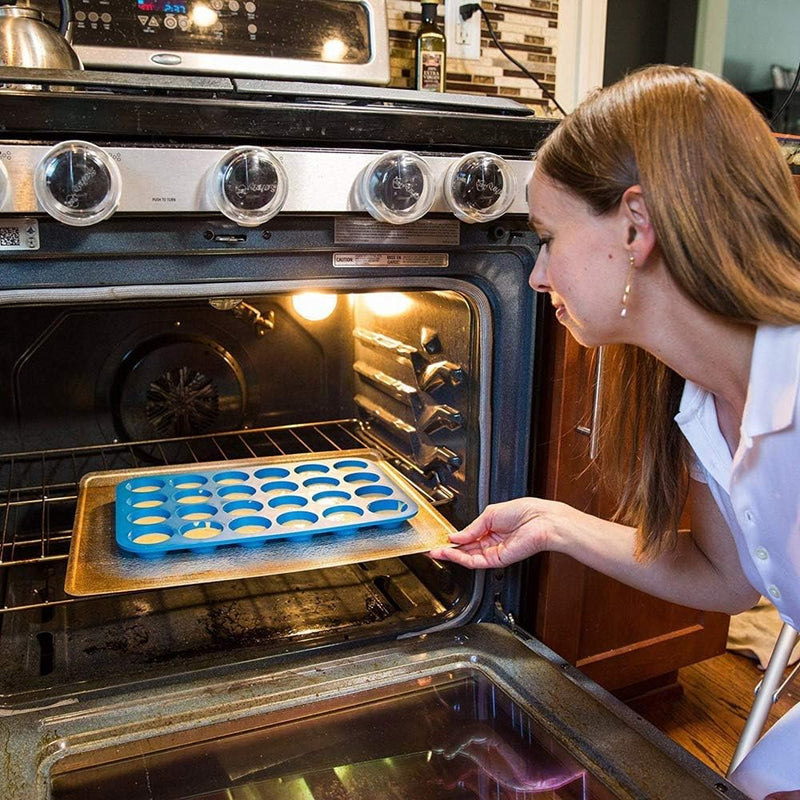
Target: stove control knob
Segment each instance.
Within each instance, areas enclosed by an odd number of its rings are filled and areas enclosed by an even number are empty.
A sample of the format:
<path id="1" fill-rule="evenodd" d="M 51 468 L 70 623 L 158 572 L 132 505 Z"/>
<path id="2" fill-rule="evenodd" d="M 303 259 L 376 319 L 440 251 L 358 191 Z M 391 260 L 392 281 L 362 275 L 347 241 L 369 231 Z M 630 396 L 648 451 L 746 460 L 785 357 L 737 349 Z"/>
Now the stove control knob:
<path id="1" fill-rule="evenodd" d="M 497 218 L 507 211 L 513 201 L 516 189 L 516 182 L 514 174 L 508 162 L 496 155 L 488 152 L 474 152 L 466 155 L 451 164 L 446 172 L 443 189 L 446 201 L 455 215 L 464 222 L 471 223 L 486 222 Z"/>
<path id="2" fill-rule="evenodd" d="M 432 206 L 435 195 L 435 186 L 430 166 L 419 156 L 409 151 L 392 151 L 379 156 L 361 174 L 358 187 L 358 194 L 364 207 L 376 220 L 396 224 L 404 224 L 420 219 Z"/>
<path id="3" fill-rule="evenodd" d="M 47 152 L 36 167 L 34 175 L 34 190 L 39 203 L 46 212 L 61 222 L 75 226 L 86 226 L 102 221 L 114 213 L 118 206 L 121 194 L 121 178 L 117 165 L 103 149 L 89 142 L 73 140 L 60 143 Z"/>
<path id="4" fill-rule="evenodd" d="M 225 216 L 243 226 L 256 226 L 268 220 L 280 211 L 286 199 L 288 184 L 286 173 L 280 161 L 268 149 L 252 146 L 242 146 L 229 150 L 218 162 L 208 177 L 208 187 L 216 205 Z"/>

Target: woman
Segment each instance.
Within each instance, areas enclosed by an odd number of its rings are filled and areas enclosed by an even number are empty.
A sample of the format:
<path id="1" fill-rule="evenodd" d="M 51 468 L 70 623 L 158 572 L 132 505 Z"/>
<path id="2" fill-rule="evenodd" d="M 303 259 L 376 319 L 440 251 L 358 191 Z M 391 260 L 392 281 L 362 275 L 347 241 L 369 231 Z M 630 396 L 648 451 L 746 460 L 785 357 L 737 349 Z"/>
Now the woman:
<path id="1" fill-rule="evenodd" d="M 542 243 L 530 282 L 535 291 L 548 292 L 557 318 L 583 346 L 605 346 L 601 467 L 618 488 L 619 508 L 614 521 L 600 520 L 561 503 L 526 497 L 490 506 L 471 524 L 451 537 L 454 547 L 431 551 L 431 556 L 473 568 L 501 567 L 545 550 L 563 552 L 610 576 L 671 602 L 734 614 L 752 607 L 761 593 L 774 602 L 784 620 L 800 629 L 800 205 L 788 168 L 766 124 L 745 97 L 718 77 L 690 68 L 661 66 L 646 68 L 593 95 L 561 123 L 539 151 L 528 189 L 531 223 Z M 766 735 L 731 777 L 751 797 L 800 795 L 800 709 L 796 707 Z M 688 494 L 692 518 L 692 533 L 678 534 L 676 527 Z"/>

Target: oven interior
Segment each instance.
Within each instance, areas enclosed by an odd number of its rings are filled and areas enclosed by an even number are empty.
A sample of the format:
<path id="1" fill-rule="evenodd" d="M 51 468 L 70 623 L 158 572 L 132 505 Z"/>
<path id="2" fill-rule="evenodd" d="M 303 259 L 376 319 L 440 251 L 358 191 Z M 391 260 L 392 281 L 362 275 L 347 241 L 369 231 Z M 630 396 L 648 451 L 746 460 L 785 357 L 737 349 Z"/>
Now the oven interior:
<path id="1" fill-rule="evenodd" d="M 476 514 L 482 494 L 482 413 L 486 414 L 489 316 L 468 291 L 434 289 L 313 293 L 303 291 L 120 302 L 24 304 L 0 310 L 0 373 L 9 390 L 0 399 L 0 523 L 2 610 L 0 617 L 0 690 L 6 704 L 23 703 L 64 692 L 114 685 L 276 654 L 361 640 L 399 637 L 473 612 L 482 578 L 474 573 L 433 561 L 423 554 L 289 574 L 91 598 L 67 597 L 63 588 L 80 477 L 90 472 L 372 447 L 377 448 L 456 527 Z"/>

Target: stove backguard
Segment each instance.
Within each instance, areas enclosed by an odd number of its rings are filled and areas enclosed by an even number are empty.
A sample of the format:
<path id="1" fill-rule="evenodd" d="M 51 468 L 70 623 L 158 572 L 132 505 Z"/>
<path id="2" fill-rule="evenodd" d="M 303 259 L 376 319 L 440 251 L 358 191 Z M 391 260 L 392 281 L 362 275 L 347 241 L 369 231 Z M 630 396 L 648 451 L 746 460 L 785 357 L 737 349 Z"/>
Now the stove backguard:
<path id="1" fill-rule="evenodd" d="M 487 576 L 440 564 L 420 555 L 275 577 L 87 599 L 65 596 L 63 584 L 79 479 L 92 471 L 369 447 L 377 447 L 456 527 L 465 524 L 486 504 L 526 492 L 533 396 L 536 299 L 526 284 L 537 240 L 520 219 L 484 226 L 459 225 L 459 244 L 413 247 L 391 244 L 335 246 L 336 218 L 279 216 L 262 232 L 197 217 L 142 219 L 121 217 L 79 232 L 41 220 L 43 251 L 4 263 L 0 335 L 0 381 L 10 388 L 0 399 L 0 564 L 3 598 L 0 620 L 0 691 L 6 704 L 186 672 L 291 651 L 398 636 L 515 612 L 521 586 L 517 572 Z M 359 267 L 340 267 L 342 252 L 364 256 Z"/>

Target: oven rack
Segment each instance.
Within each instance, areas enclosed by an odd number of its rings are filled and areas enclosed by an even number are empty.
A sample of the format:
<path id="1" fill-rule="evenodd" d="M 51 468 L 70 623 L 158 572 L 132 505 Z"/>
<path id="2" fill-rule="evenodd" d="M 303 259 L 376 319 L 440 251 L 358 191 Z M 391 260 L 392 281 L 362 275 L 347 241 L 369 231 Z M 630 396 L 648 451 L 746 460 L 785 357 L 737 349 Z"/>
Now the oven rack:
<path id="1" fill-rule="evenodd" d="M 8 588 L 10 570 L 65 566 L 68 557 L 80 479 L 89 472 L 140 468 L 351 449 L 378 445 L 385 453 L 388 447 L 378 442 L 361 419 L 345 419 L 153 440 L 13 453 L 0 456 L 0 585 L 5 587 L 0 614 L 84 601 L 88 598 L 74 598 L 64 595 L 60 570 L 52 569 L 53 579 L 41 583 L 26 597 L 11 597 Z M 416 487 L 432 505 L 440 506 L 452 500 L 453 492 L 437 484 L 426 488 L 425 473 L 401 454 L 388 449 L 387 460 L 414 481 Z"/>

